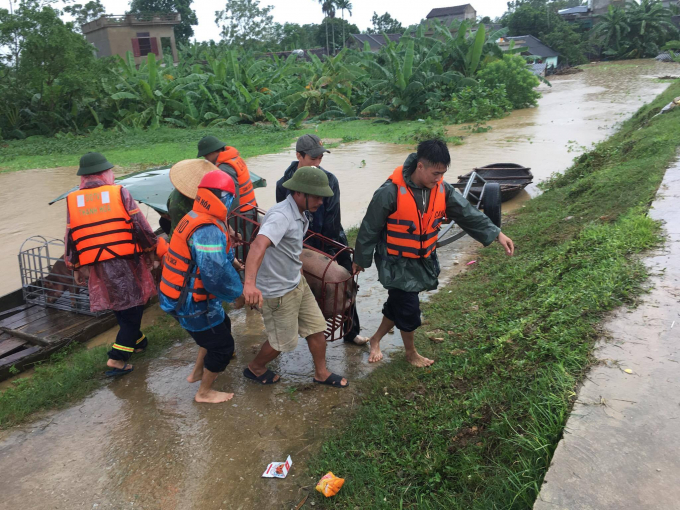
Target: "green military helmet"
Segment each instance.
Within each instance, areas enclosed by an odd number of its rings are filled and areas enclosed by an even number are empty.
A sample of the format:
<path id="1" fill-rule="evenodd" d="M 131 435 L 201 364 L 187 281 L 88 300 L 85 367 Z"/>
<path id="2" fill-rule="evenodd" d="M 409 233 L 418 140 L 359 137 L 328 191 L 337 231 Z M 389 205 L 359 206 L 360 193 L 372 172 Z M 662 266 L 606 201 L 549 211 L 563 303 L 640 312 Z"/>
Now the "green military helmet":
<path id="1" fill-rule="evenodd" d="M 81 176 L 86 175 L 96 174 L 112 168 L 115 166 L 107 160 L 105 156 L 97 152 L 89 152 L 81 157 L 78 172 L 77 170 L 77 175 Z"/>
<path id="2" fill-rule="evenodd" d="M 283 183 L 283 187 L 292 191 L 296 191 L 312 195 L 323 197 L 330 197 L 335 195 L 329 185 L 328 178 L 325 172 L 321 169 L 317 167 L 303 167 L 298 169 L 290 179 Z"/>
<path id="3" fill-rule="evenodd" d="M 199 141 L 198 146 L 198 151 L 197 158 L 203 157 L 208 154 L 219 150 L 224 148 L 227 145 L 214 136 L 209 135 L 204 137 Z"/>

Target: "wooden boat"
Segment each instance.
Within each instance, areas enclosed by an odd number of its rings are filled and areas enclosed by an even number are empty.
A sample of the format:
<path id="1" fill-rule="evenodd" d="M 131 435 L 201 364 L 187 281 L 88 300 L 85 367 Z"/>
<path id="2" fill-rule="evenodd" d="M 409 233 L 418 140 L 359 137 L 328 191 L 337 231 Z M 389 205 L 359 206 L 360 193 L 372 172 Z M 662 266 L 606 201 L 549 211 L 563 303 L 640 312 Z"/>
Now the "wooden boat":
<path id="1" fill-rule="evenodd" d="M 20 289 L 0 297 L 0 381 L 4 380 L 16 373 L 31 367 L 37 362 L 47 359 L 55 352 L 73 342 L 84 342 L 116 325 L 115 316 L 111 313 L 95 316 L 43 306 L 25 301 L 23 289 Z"/>
<path id="2" fill-rule="evenodd" d="M 513 163 L 497 163 L 475 168 L 473 170 L 487 182 L 498 183 L 501 188 L 501 200 L 504 202 L 513 198 L 519 194 L 526 186 L 532 182 L 533 176 L 529 168 Z M 458 183 L 467 183 L 472 173 L 472 172 L 459 176 Z M 473 187 L 472 191 L 477 194 L 481 191 L 481 187 Z"/>

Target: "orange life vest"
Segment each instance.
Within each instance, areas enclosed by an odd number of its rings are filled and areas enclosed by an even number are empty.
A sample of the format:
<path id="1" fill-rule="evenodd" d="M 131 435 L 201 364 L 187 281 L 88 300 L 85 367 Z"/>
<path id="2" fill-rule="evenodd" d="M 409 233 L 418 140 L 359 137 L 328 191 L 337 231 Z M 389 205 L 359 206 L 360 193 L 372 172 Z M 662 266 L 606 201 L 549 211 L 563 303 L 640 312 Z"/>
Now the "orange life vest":
<path id="1" fill-rule="evenodd" d="M 77 267 L 88 265 L 116 258 L 125 258 L 134 256 L 142 251 L 141 247 L 135 242 L 134 232 L 131 215 L 139 212 L 139 208 L 128 213 L 122 199 L 120 185 L 105 185 L 99 187 L 74 191 L 67 196 L 67 204 L 69 215 L 69 242 L 73 251 L 78 258 Z"/>
<path id="2" fill-rule="evenodd" d="M 194 301 L 199 302 L 216 297 L 206 291 L 202 282 L 199 269 L 192 259 L 189 241 L 194 232 L 200 227 L 206 225 L 215 225 L 225 234 L 227 241 L 226 252 L 230 250 L 230 240 L 226 225 L 227 208 L 209 189 L 199 188 L 194 203 L 193 209 L 179 221 L 173 233 L 167 252 L 164 257 L 159 291 L 170 299 L 179 300 L 175 310 L 179 311 L 183 305 L 190 291 Z M 193 277 L 193 284 L 190 288 L 190 281 Z"/>
<path id="3" fill-rule="evenodd" d="M 227 146 L 224 151 L 219 154 L 215 164 L 217 167 L 221 164 L 227 164 L 233 168 L 236 173 L 238 182 L 240 199 L 239 200 L 240 211 L 244 212 L 257 207 L 257 204 L 253 186 L 248 169 L 244 160 L 240 157 L 239 152 L 235 148 Z"/>
<path id="4" fill-rule="evenodd" d="M 446 214 L 446 203 L 444 187 L 442 181 L 430 190 L 429 203 L 425 213 L 421 213 L 417 205 L 412 191 L 405 181 L 403 175 L 403 167 L 399 166 L 389 178 L 397 187 L 397 210 L 388 217 L 386 226 L 387 232 L 387 254 L 395 256 L 401 256 L 409 258 L 428 258 L 435 249 L 439 227 Z"/>

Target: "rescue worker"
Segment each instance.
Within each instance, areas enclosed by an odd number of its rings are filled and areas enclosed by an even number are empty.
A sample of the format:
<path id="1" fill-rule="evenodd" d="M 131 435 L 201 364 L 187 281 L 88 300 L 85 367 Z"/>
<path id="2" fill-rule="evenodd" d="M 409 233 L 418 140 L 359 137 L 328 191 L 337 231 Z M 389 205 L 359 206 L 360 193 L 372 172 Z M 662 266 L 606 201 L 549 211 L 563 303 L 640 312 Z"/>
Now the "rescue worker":
<path id="1" fill-rule="evenodd" d="M 169 219 L 169 227 L 167 233 L 170 238 L 180 220 L 193 208 L 194 200 L 198 189 L 198 185 L 203 177 L 209 172 L 215 170 L 215 166 L 202 159 L 189 159 L 178 162 L 172 166 L 169 173 L 169 177 L 174 189 L 170 194 L 167 201 L 167 207 Z M 161 227 L 165 230 L 162 223 Z"/>
<path id="2" fill-rule="evenodd" d="M 332 173 L 320 167 L 324 153 L 330 153 L 317 135 L 307 134 L 298 138 L 296 145 L 296 158 L 285 171 L 283 177 L 276 183 L 276 202 L 282 202 L 291 192 L 282 185 L 293 177 L 298 167 L 314 166 L 323 170 L 328 179 L 333 195 L 329 197 L 325 197 L 321 206 L 310 216 L 309 230 L 324 236 L 338 243 L 346 246 L 348 242 L 341 222 L 340 199 L 340 192 L 338 180 Z M 369 338 L 358 335 L 361 329 L 356 305 L 353 309 L 352 327 L 345 333 L 344 342 L 352 342 L 358 345 L 365 345 Z M 340 254 L 336 260 L 344 268 L 352 272 L 352 263 L 350 253 L 345 251 Z M 321 246 L 316 239 L 310 239 L 306 242 L 315 248 L 325 251 L 332 257 L 335 253 L 334 249 L 329 250 L 327 246 Z"/>
<path id="3" fill-rule="evenodd" d="M 156 293 L 154 280 L 150 270 L 153 266 L 153 253 L 158 241 L 147 221 L 129 192 L 123 187 L 114 183 L 113 165 L 101 153 L 89 152 L 81 158 L 77 175 L 81 176 L 79 190 L 70 193 L 67 198 L 67 225 L 65 237 L 65 263 L 75 270 L 74 276 L 78 284 L 88 283 L 91 312 L 113 310 L 120 328 L 109 355 L 107 376 L 115 376 L 129 373 L 134 369 L 128 362 L 133 352 L 142 352 L 147 346 L 147 339 L 140 329 L 144 306 Z"/>
<path id="4" fill-rule="evenodd" d="M 400 330 L 408 362 L 417 367 L 429 367 L 434 361 L 419 355 L 414 344 L 415 331 L 421 324 L 418 294 L 422 291 L 437 289 L 440 268 L 436 251 L 438 228 L 445 218 L 452 220 L 473 238 L 486 246 L 497 240 L 510 257 L 514 251 L 513 242 L 481 212 L 474 207 L 443 178 L 450 164 L 450 155 L 445 142 L 436 139 L 420 142 L 416 153 L 409 155 L 403 166 L 398 167 L 389 178 L 374 194 L 358 232 L 353 268 L 355 272 L 370 267 L 374 253 L 380 283 L 388 290 L 388 297 L 383 307 L 383 320 L 377 331 L 370 339 L 369 362 L 378 362 L 383 356 L 380 347 L 381 338 L 395 326 Z"/>
<path id="5" fill-rule="evenodd" d="M 187 378 L 188 383 L 201 382 L 195 397 L 195 402 L 220 403 L 231 399 L 234 394 L 213 390 L 212 386 L 218 375 L 225 370 L 234 351 L 234 340 L 231 333 L 231 323 L 222 306 L 223 301 L 236 302 L 236 307 L 243 306 L 242 285 L 238 274 L 232 265 L 234 256 L 226 223 L 227 212 L 234 198 L 235 188 L 233 180 L 225 173 L 215 169 L 204 176 L 199 184 L 193 207 L 178 224 L 172 237 L 164 261 L 160 285 L 160 305 L 162 309 L 177 319 L 199 346 L 199 351 L 193 371 Z"/>
<path id="6" fill-rule="evenodd" d="M 254 189 L 250 174 L 245 162 L 240 156 L 236 148 L 228 146 L 213 136 L 205 136 L 198 143 L 198 157 L 203 157 L 231 176 L 235 184 L 235 201 L 229 212 L 237 208 L 240 215 L 246 219 L 234 218 L 229 222 L 233 230 L 245 240 L 249 242 L 255 226 L 254 222 L 258 222 L 257 205 Z M 238 246 L 237 251 L 237 258 L 245 261 L 245 254 L 243 246 Z"/>
<path id="7" fill-rule="evenodd" d="M 290 352 L 296 349 L 299 336 L 305 337 L 314 362 L 314 375 L 313 382 L 341 388 L 347 387 L 349 383 L 342 376 L 332 373 L 327 369 L 325 360 L 326 344 L 324 336 L 326 321 L 306 280 L 301 274 L 302 264 L 300 257 L 303 247 L 303 240 L 309 224 L 305 211 L 315 212 L 321 205 L 324 197 L 328 197 L 332 194 L 326 174 L 320 169 L 313 167 L 303 167 L 282 185 L 293 192 L 285 200 L 271 207 L 265 215 L 255 240 L 251 246 L 245 271 L 244 296 L 247 304 L 262 309 L 267 338 L 256 357 L 244 370 L 243 376 L 261 384 L 274 384 L 280 380 L 280 376 L 267 368 L 267 364 L 279 356 L 281 352 Z"/>

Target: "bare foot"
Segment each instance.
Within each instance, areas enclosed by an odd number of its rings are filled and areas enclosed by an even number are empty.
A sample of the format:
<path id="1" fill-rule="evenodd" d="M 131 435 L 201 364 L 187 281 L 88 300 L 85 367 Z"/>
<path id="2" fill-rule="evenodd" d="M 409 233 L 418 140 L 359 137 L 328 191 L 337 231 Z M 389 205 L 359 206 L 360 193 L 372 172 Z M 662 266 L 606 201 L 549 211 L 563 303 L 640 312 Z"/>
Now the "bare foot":
<path id="1" fill-rule="evenodd" d="M 109 359 L 107 362 L 107 366 L 111 368 L 116 368 L 121 369 L 125 368 L 126 362 L 121 360 L 117 360 Z M 132 368 L 132 365 L 127 364 L 127 368 Z"/>
<path id="2" fill-rule="evenodd" d="M 414 366 L 419 367 L 427 367 L 431 366 L 434 362 L 434 360 L 429 359 L 422 356 L 415 351 L 411 353 L 406 353 L 406 358 L 408 362 Z"/>
<path id="3" fill-rule="evenodd" d="M 374 363 L 379 361 L 383 359 L 383 355 L 380 349 L 380 342 L 371 337 L 370 340 L 370 344 L 369 363 Z"/>
<path id="4" fill-rule="evenodd" d="M 202 370 L 199 372 L 195 371 L 186 378 L 187 382 L 191 383 L 200 382 L 203 376 L 203 372 Z"/>
<path id="5" fill-rule="evenodd" d="M 234 393 L 229 393 L 216 391 L 211 389 L 204 394 L 198 393 L 195 396 L 195 401 L 202 403 L 220 403 L 225 402 L 233 398 Z"/>
<path id="6" fill-rule="evenodd" d="M 353 339 L 353 343 L 357 345 L 365 345 L 367 342 L 368 344 L 369 338 L 367 337 L 365 337 L 358 335 Z"/>

